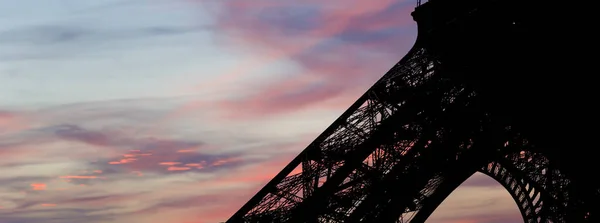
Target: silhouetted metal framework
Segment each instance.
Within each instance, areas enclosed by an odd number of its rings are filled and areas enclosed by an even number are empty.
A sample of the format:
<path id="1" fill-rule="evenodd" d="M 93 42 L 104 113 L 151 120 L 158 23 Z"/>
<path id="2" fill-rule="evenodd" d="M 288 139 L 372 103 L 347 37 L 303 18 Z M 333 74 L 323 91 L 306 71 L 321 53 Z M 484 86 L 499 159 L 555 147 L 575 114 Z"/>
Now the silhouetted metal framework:
<path id="1" fill-rule="evenodd" d="M 329 127 L 236 213 L 227 222 L 424 222 L 436 208 L 450 193 L 475 172 L 481 172 L 495 179 L 509 191 L 520 210 L 525 222 L 597 222 L 600 193 L 597 179 L 589 175 L 598 169 L 584 153 L 594 150 L 581 140 L 583 131 L 573 123 L 580 123 L 584 108 L 575 106 L 585 103 L 559 98 L 581 95 L 582 84 L 557 93 L 559 87 L 579 82 L 549 77 L 548 73 L 575 71 L 576 59 L 557 58 L 569 47 L 561 48 L 557 41 L 551 50 L 539 39 L 558 40 L 565 37 L 550 34 L 561 24 L 554 17 L 559 5 L 540 6 L 538 1 L 490 0 L 431 0 L 417 7 L 413 15 L 419 26 L 417 41 L 411 50 Z M 559 103 L 567 108 L 560 111 Z"/>

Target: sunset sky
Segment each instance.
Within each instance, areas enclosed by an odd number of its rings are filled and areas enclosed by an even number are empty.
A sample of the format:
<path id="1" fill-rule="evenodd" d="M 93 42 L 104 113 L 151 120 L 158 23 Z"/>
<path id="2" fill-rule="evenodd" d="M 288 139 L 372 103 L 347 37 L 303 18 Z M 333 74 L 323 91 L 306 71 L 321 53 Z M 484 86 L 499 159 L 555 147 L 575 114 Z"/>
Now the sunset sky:
<path id="1" fill-rule="evenodd" d="M 0 174 L 0 223 L 214 223 L 226 220 L 407 52 L 416 39 L 416 25 L 410 16 L 417 0 L 296 0 L 0 0 Z M 517 206 L 503 187 L 487 176 L 474 175 L 449 197 L 427 222 L 434 223 L 499 223 L 522 222 Z"/>

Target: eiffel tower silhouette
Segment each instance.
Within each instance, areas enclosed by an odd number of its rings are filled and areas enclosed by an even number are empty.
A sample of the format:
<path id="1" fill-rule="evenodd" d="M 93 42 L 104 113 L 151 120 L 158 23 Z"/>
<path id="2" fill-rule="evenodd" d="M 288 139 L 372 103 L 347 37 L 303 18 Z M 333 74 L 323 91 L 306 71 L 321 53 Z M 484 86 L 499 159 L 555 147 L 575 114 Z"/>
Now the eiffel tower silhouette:
<path id="1" fill-rule="evenodd" d="M 412 15 L 418 26 L 418 37 L 412 49 L 330 126 L 226 222 L 424 222 L 448 195 L 476 171 L 494 178 L 509 191 L 517 205 L 525 222 L 599 222 L 600 185 L 592 175 L 596 170 L 592 131 L 584 130 L 584 126 L 595 113 L 585 107 L 593 86 L 586 69 L 590 66 L 576 50 L 584 46 L 570 23 L 576 22 L 562 3 L 547 1 L 487 0 L 431 0 L 417 6 Z"/>

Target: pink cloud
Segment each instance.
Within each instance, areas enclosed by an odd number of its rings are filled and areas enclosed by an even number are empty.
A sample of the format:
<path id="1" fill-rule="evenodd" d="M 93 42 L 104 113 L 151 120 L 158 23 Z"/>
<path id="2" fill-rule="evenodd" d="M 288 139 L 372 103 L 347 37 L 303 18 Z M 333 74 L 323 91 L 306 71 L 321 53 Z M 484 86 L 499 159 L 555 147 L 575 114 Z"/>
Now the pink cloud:
<path id="1" fill-rule="evenodd" d="M 127 158 L 125 159 L 121 159 L 117 161 L 110 161 L 109 164 L 117 165 L 120 164 L 124 164 L 133 162 L 139 159 L 133 158 Z"/>
<path id="2" fill-rule="evenodd" d="M 131 213 L 131 215 L 141 215 L 154 214 L 158 212 L 164 213 L 179 208 L 196 207 L 190 210 L 191 215 L 180 216 L 180 218 L 172 219 L 172 222 L 220 222 L 224 221 L 265 183 L 270 179 L 286 164 L 290 158 L 288 154 L 269 161 L 248 167 L 244 167 L 235 171 L 224 172 L 215 178 L 193 183 L 183 184 L 174 184 L 161 189 L 161 191 L 172 191 L 195 190 L 199 188 L 213 191 L 208 195 L 194 196 L 176 199 L 167 199 L 163 202 L 141 210 Z M 227 189 L 232 186 L 241 186 L 241 188 L 237 188 Z"/>
<path id="3" fill-rule="evenodd" d="M 221 38 L 230 41 L 224 44 L 236 47 L 249 47 L 257 50 L 259 60 L 237 67 L 233 71 L 219 76 L 216 80 L 203 82 L 198 88 L 223 84 L 227 81 L 238 79 L 250 70 L 258 69 L 280 59 L 293 59 L 297 56 L 309 52 L 319 45 L 348 31 L 361 32 L 374 32 L 413 23 L 409 13 L 412 9 L 412 4 L 408 7 L 404 7 L 401 12 L 387 13 L 392 16 L 376 17 L 398 1 L 387 0 L 372 2 L 366 2 L 357 0 L 324 2 L 320 1 L 307 1 L 301 2 L 260 0 L 250 3 L 236 0 L 219 2 L 221 11 L 217 16 L 216 25 L 218 31 L 231 38 Z M 331 64 L 330 67 L 318 67 L 305 66 L 306 72 L 289 80 L 271 83 L 263 90 L 241 100 L 225 101 L 217 103 L 223 109 L 231 112 L 224 118 L 239 117 L 239 109 L 244 109 L 244 116 L 253 117 L 259 115 L 269 115 L 292 111 L 314 103 L 337 97 L 348 92 L 348 87 L 356 84 L 356 80 L 352 80 L 357 74 L 368 75 L 372 69 L 362 69 L 363 72 L 358 72 L 355 67 L 349 69 L 340 64 Z M 276 26 L 273 21 L 263 20 L 265 9 L 290 10 L 305 5 L 319 5 L 320 10 L 318 14 L 313 16 L 317 25 L 306 31 L 292 35 L 286 33 L 286 25 Z M 353 46 L 349 45 L 344 45 L 333 50 L 346 51 L 341 54 L 329 54 L 329 57 L 346 57 L 359 53 L 382 49 L 389 51 L 390 45 L 368 43 L 374 46 L 368 46 L 358 47 L 359 51 L 344 50 Z M 199 108 L 204 108 L 211 105 L 199 102 L 192 102 L 181 107 L 172 112 L 164 121 L 172 119 Z M 363 67 L 376 67 L 375 63 L 381 60 L 375 59 L 367 60 L 362 59 L 354 61 L 345 61 L 346 65 L 359 64 Z M 305 77 L 307 75 L 325 76 L 339 73 L 340 78 L 321 80 Z M 325 83 L 320 89 L 309 89 L 313 84 Z M 351 91 L 350 97 L 357 98 L 359 94 Z M 382 66 L 388 68 L 393 64 L 384 62 Z M 344 96 L 340 96 L 342 102 L 350 101 Z M 397 60 L 402 56 L 399 52 L 393 60 Z M 338 103 L 329 103 L 328 106 L 337 106 Z M 288 94 L 287 98 L 277 97 Z M 382 72 L 377 72 L 376 76 L 381 76 Z M 317 56 L 318 52 L 310 55 Z M 405 40 L 412 44 L 412 40 Z M 295 92 L 295 96 L 289 95 Z"/>
<path id="4" fill-rule="evenodd" d="M 69 140 L 106 148 L 111 152 L 115 153 L 120 152 L 122 155 L 114 154 L 119 156 L 114 159 L 105 161 L 109 165 L 118 165 L 123 169 L 130 171 L 138 171 L 159 170 L 158 166 L 162 166 L 166 165 L 171 166 L 182 164 L 177 160 L 186 159 L 190 159 L 193 157 L 203 157 L 195 151 L 201 148 L 202 143 L 163 139 L 156 137 L 136 137 L 125 132 L 101 131 L 88 130 L 75 126 L 70 125 L 68 126 L 60 126 L 56 132 L 59 137 Z M 137 149 L 123 151 L 126 147 L 143 148 L 143 150 Z M 209 154 L 204 157 L 211 157 Z"/>
<path id="5" fill-rule="evenodd" d="M 25 129 L 29 128 L 30 124 L 29 120 L 23 115 L 18 113 L 11 112 L 5 111 L 0 110 L 0 134 L 5 134 L 17 132 Z"/>
<path id="6" fill-rule="evenodd" d="M 190 167 L 195 167 L 199 169 L 203 168 L 204 164 L 200 163 L 189 163 L 184 165 Z"/>
<path id="7" fill-rule="evenodd" d="M 171 171 L 182 171 L 189 170 L 192 168 L 188 167 L 181 167 L 171 166 L 166 170 Z"/>
<path id="8" fill-rule="evenodd" d="M 28 143 L 21 144 L 17 143 L 15 144 L 6 144 L 4 145 L 0 144 L 0 156 L 4 159 L 0 160 L 0 163 L 4 163 L 17 162 L 20 160 L 25 160 L 30 157 L 38 154 L 40 153 L 36 151 L 27 145 Z"/>
<path id="9" fill-rule="evenodd" d="M 267 116 L 295 111 L 305 108 L 316 109 L 330 109 L 341 110 L 352 104 L 367 88 L 370 84 L 374 83 L 375 78 L 365 78 L 370 82 L 366 85 L 364 76 L 372 75 L 372 67 L 355 65 L 362 63 L 362 58 L 355 56 L 347 56 L 342 62 L 334 61 L 330 63 L 318 61 L 320 59 L 327 60 L 345 55 L 355 55 L 359 49 L 352 47 L 338 47 L 331 50 L 323 56 L 314 56 L 314 59 L 302 59 L 309 73 L 300 75 L 278 82 L 270 83 L 253 94 L 239 100 L 224 101 L 218 104 L 226 112 L 227 118 L 250 118 L 260 116 Z M 374 61 L 370 66 L 381 67 L 388 66 L 392 63 Z M 382 76 L 383 73 L 379 73 L 375 76 Z M 352 65 L 344 65 L 345 62 Z"/>
<path id="10" fill-rule="evenodd" d="M 95 179 L 99 177 L 95 176 L 62 176 L 59 178 L 64 179 Z"/>
<path id="11" fill-rule="evenodd" d="M 217 24 L 221 32 L 229 32 L 237 34 L 240 38 L 238 40 L 247 45 L 259 45 L 281 53 L 277 59 L 294 55 L 316 45 L 325 39 L 330 38 L 350 28 L 355 26 L 354 20 L 358 19 L 367 15 L 379 13 L 393 4 L 398 2 L 390 0 L 385 0 L 374 2 L 366 2 L 358 0 L 340 1 L 331 1 L 327 3 L 320 1 L 306 1 L 301 4 L 320 4 L 322 12 L 318 21 L 319 25 L 297 36 L 285 36 L 289 38 L 279 38 L 285 35 L 281 27 L 273 26 L 272 21 L 263 21 L 258 15 L 267 7 L 271 8 L 288 9 L 301 6 L 298 2 L 261 0 L 262 1 L 253 1 L 251 5 L 243 1 L 228 1 L 222 3 L 223 11 L 218 18 Z"/>
<path id="12" fill-rule="evenodd" d="M 132 163 L 136 161 L 141 157 L 152 156 L 151 150 L 160 151 L 162 156 L 168 153 L 174 154 L 179 150 L 183 149 L 198 148 L 202 143 L 198 142 L 173 140 L 168 137 L 139 137 L 136 133 L 132 132 L 115 130 L 109 130 L 103 129 L 103 131 L 86 129 L 75 125 L 63 125 L 55 127 L 54 133 L 61 139 L 67 140 L 104 148 L 104 155 L 113 154 L 123 156 L 115 160 L 109 162 L 112 164 L 119 164 Z M 122 151 L 129 148 L 136 148 L 125 153 Z M 143 148 L 143 152 L 137 148 Z"/>
<path id="13" fill-rule="evenodd" d="M 118 165 L 118 170 L 133 173 L 139 173 L 138 176 L 142 176 L 141 172 L 162 172 L 167 171 L 171 172 L 175 171 L 198 170 L 208 168 L 230 168 L 224 165 L 237 165 L 243 162 L 241 158 L 241 154 L 223 154 L 201 153 L 193 149 L 193 151 L 187 151 L 188 149 L 184 149 L 184 153 L 179 150 L 175 150 L 167 146 L 164 148 L 159 146 L 150 153 L 139 151 L 131 151 L 121 156 L 130 158 L 128 158 L 115 161 L 107 161 L 106 163 L 110 165 Z"/>
<path id="14" fill-rule="evenodd" d="M 249 186 L 250 190 L 256 190 L 261 184 L 265 183 L 277 174 L 289 161 L 290 155 L 285 155 L 266 162 L 247 167 L 243 167 L 243 169 L 238 169 L 235 171 L 230 171 L 217 176 L 213 179 L 192 184 L 185 186 L 191 188 L 195 187 L 208 188 L 217 188 L 230 186 L 241 185 L 248 187 Z M 237 203 L 242 202 L 238 200 Z"/>
<path id="15" fill-rule="evenodd" d="M 373 21 L 364 18 L 380 13 L 395 2 L 391 1 L 379 1 L 375 4 L 353 1 L 344 3 L 347 7 L 333 7 L 323 12 L 316 28 L 306 33 L 295 36 L 288 36 L 277 27 L 252 17 L 252 12 L 263 6 L 258 5 L 236 4 L 234 0 L 229 9 L 235 16 L 225 16 L 222 26 L 225 30 L 232 29 L 238 32 L 245 43 L 253 45 L 261 45 L 284 51 L 286 58 L 295 58 L 307 71 L 285 80 L 269 83 L 256 93 L 240 100 L 230 101 L 225 101 L 221 105 L 224 110 L 233 112 L 227 118 L 236 117 L 249 118 L 257 116 L 265 116 L 298 110 L 310 105 L 316 106 L 328 100 L 328 106 L 334 106 L 338 111 L 351 104 L 334 103 L 337 99 L 345 103 L 356 99 L 376 78 L 381 76 L 396 61 L 402 56 L 400 52 L 394 58 L 386 60 L 373 55 L 379 51 L 387 52 L 391 46 L 387 39 L 363 42 L 358 45 L 348 45 L 340 44 L 329 47 L 321 52 L 308 52 L 313 49 L 308 47 L 335 37 L 345 31 L 363 32 L 376 31 L 408 24 L 410 6 L 403 8 L 404 11 L 389 14 L 400 14 L 404 16 L 402 20 L 392 20 L 385 18 Z M 298 43 L 311 38 L 315 40 L 303 47 L 298 47 Z M 412 44 L 412 39 L 407 39 L 405 45 Z M 374 73 L 375 68 L 380 68 L 378 72 Z M 278 7 L 286 7 L 284 3 Z M 306 52 L 308 56 L 301 56 Z M 243 113 L 237 112 L 244 109 Z M 362 22 L 366 20 L 370 23 Z"/>

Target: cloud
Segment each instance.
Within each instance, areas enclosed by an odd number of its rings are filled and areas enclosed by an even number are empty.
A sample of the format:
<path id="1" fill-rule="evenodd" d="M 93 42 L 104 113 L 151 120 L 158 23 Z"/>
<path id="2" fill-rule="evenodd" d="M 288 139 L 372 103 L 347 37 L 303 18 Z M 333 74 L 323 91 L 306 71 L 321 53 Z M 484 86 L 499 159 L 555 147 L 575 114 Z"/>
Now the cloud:
<path id="1" fill-rule="evenodd" d="M 45 190 L 46 188 L 46 184 L 40 183 L 32 183 L 31 186 L 33 190 Z"/>
<path id="2" fill-rule="evenodd" d="M 267 66 L 281 60 L 292 60 L 302 68 L 301 72 L 281 73 L 286 77 L 279 80 L 258 78 L 258 91 L 247 90 L 246 97 L 224 100 L 217 104 L 226 114 L 221 117 L 225 119 L 238 118 L 264 117 L 282 113 L 287 113 L 316 104 L 338 111 L 349 105 L 404 54 L 412 44 L 416 35 L 416 27 L 408 14 L 414 5 L 411 1 L 398 2 L 387 1 L 365 4 L 360 1 L 326 2 L 317 1 L 301 2 L 287 1 L 283 2 L 260 0 L 249 3 L 235 1 L 213 2 L 198 1 L 203 9 L 212 3 L 215 9 L 217 40 L 220 45 L 238 50 L 249 49 L 253 51 L 255 60 L 237 66 L 213 80 L 204 82 L 198 85 L 198 89 L 219 85 L 232 85 L 244 75 Z M 216 109 L 213 105 L 200 102 L 194 102 L 180 107 L 170 115 L 169 119 L 202 109 Z M 314 68 L 310 59 L 319 60 L 328 61 L 332 58 L 340 58 L 339 62 L 322 64 Z M 291 89 L 284 89 L 279 86 L 286 86 L 292 84 Z"/>
<path id="3" fill-rule="evenodd" d="M 168 10 L 178 4 L 174 2 L 167 3 L 140 1 L 127 1 L 99 3 L 77 3 L 69 0 L 69 3 L 38 5 L 44 11 L 23 19 L 16 15 L 9 14 L 7 18 L 27 21 L 11 24 L 0 32 L 0 58 L 4 61 L 40 60 L 79 59 L 84 56 L 97 56 L 104 52 L 115 51 L 121 51 L 125 48 L 133 48 L 142 49 L 162 47 L 171 47 L 182 42 L 180 41 L 172 42 L 173 38 L 189 38 L 205 31 L 207 27 L 199 23 L 194 23 L 189 20 L 181 19 L 182 15 L 186 15 L 186 11 Z M 29 9 L 35 13 L 28 4 L 33 3 L 19 3 L 12 6 L 18 10 Z M 154 42 L 151 44 L 147 44 L 149 40 Z M 155 10 L 159 8 L 159 13 Z M 149 22 L 139 22 L 145 20 Z"/>
<path id="4" fill-rule="evenodd" d="M 27 117 L 31 125 L 23 130 L 0 135 L 0 152 L 4 159 L 0 161 L 0 169 L 3 173 L 0 182 L 3 186 L 0 192 L 0 205 L 4 211 L 11 210 L 13 214 L 0 217 L 1 222 L 19 221 L 17 215 L 22 212 L 31 217 L 37 213 L 46 216 L 34 208 L 40 208 L 44 204 L 57 204 L 52 207 L 48 205 L 44 208 L 57 208 L 54 214 L 59 214 L 76 220 L 76 216 L 62 211 L 71 207 L 65 205 L 64 198 L 77 198 L 83 194 L 73 193 L 79 190 L 98 190 L 110 194 L 112 189 L 106 182 L 120 182 L 124 179 L 142 176 L 141 171 L 134 172 L 126 168 L 131 167 L 150 173 L 144 180 L 151 180 L 168 172 L 167 168 L 161 169 L 158 161 L 178 160 L 186 163 L 195 163 L 206 162 L 204 172 L 209 173 L 231 167 L 232 162 L 219 166 L 218 170 L 211 165 L 229 159 L 231 155 L 218 155 L 218 151 L 205 155 L 197 154 L 203 143 L 199 141 L 167 136 L 158 137 L 135 134 L 137 128 L 143 128 L 142 123 L 147 123 L 161 113 L 161 108 L 144 107 L 143 101 L 127 101 L 128 106 L 121 106 L 119 102 L 102 102 L 98 104 L 89 103 L 85 104 L 61 106 L 31 110 L 16 110 L 9 112 L 2 112 L 2 121 L 15 120 L 15 117 Z M 128 159 L 127 154 L 135 154 L 142 155 L 138 163 L 119 168 L 109 166 L 108 161 L 122 156 Z M 35 195 L 35 197 L 19 197 L 20 192 Z M 159 157 L 146 157 L 142 154 L 152 152 Z M 181 150 L 190 150 L 196 148 L 195 152 L 177 153 Z M 123 125 L 135 128 L 119 128 Z M 64 124 L 66 121 L 78 124 Z M 69 197 L 63 194 L 70 193 Z M 163 114 L 168 110 L 162 110 Z"/>
<path id="5" fill-rule="evenodd" d="M 8 30 L 0 33 L 0 43 L 8 47 L 0 54 L 0 58 L 4 61 L 43 60 L 52 60 L 85 56 L 118 49 L 140 47 L 135 44 L 129 44 L 133 41 L 143 42 L 145 40 L 156 38 L 193 34 L 205 29 L 201 27 L 164 26 L 144 27 L 130 29 L 104 28 L 92 27 L 81 25 L 39 25 L 13 30 Z"/>
<path id="6" fill-rule="evenodd" d="M 248 199 L 265 183 L 269 180 L 282 168 L 287 164 L 287 161 L 291 159 L 290 154 L 274 157 L 270 158 L 272 159 L 247 164 L 217 175 L 210 179 L 179 185 L 172 185 L 162 190 L 167 190 L 176 189 L 184 191 L 193 190 L 204 190 L 206 192 L 196 196 L 189 196 L 189 194 L 182 194 L 168 198 L 140 210 L 130 213 L 132 215 L 148 215 L 178 210 L 189 210 L 192 212 L 181 219 L 182 222 L 219 222 L 223 221 L 238 208 L 237 206 L 240 200 L 244 201 Z"/>
<path id="7" fill-rule="evenodd" d="M 95 179 L 99 177 L 95 176 L 62 176 L 59 178 L 64 179 Z"/>
<path id="8" fill-rule="evenodd" d="M 147 193 L 144 192 L 136 192 L 138 193 L 118 194 L 105 194 L 101 195 L 83 196 L 79 196 L 60 200 L 60 203 L 64 205 L 74 205 L 83 206 L 81 205 L 100 207 L 114 203 L 131 200 L 141 198 Z"/>
<path id="9" fill-rule="evenodd" d="M 80 213 L 91 217 L 89 222 L 104 222 L 98 218 L 109 219 L 115 218 L 124 219 L 142 219 L 146 216 L 154 216 L 159 219 L 169 215 L 164 213 L 177 213 L 183 210 L 190 210 L 185 216 L 168 218 L 168 220 L 180 219 L 183 221 L 197 218 L 203 221 L 215 222 L 223 219 L 226 214 L 234 209 L 231 204 L 237 202 L 241 199 L 246 199 L 283 167 L 290 158 L 289 154 L 285 156 L 273 157 L 230 167 L 227 171 L 212 171 L 196 172 L 192 175 L 180 176 L 166 173 L 156 173 L 137 179 L 132 179 L 124 174 L 104 170 L 102 174 L 109 173 L 108 177 L 114 178 L 110 181 L 98 181 L 81 187 L 75 183 L 65 191 L 55 189 L 62 183 L 58 182 L 47 184 L 45 193 L 33 196 L 11 199 L 7 208 L 14 214 L 0 216 L 0 220 L 18 219 L 22 220 L 31 218 L 33 222 L 37 222 L 34 217 L 38 214 L 40 218 L 54 214 L 60 215 L 64 221 L 77 220 Z M 83 176 L 63 176 L 58 179 L 77 180 L 83 178 L 94 178 Z M 217 160 L 214 164 L 223 167 L 227 160 Z M 77 214 L 69 213 L 77 207 L 86 207 L 79 210 Z M 52 208 L 44 212 L 40 212 L 40 208 Z M 144 204 L 138 204 L 139 200 L 144 200 Z M 28 216 L 27 218 L 17 216 Z"/>
<path id="10" fill-rule="evenodd" d="M 94 27 L 79 25 L 68 25 L 62 24 L 60 25 L 35 25 L 27 27 L 22 27 L 17 29 L 7 30 L 0 32 L 0 42 L 6 44 L 11 44 L 31 46 L 46 46 L 60 44 L 85 44 L 91 46 L 94 44 L 104 44 L 115 41 L 124 41 L 132 39 L 149 38 L 190 33 L 198 31 L 199 27 L 165 26 L 158 26 L 142 27 L 125 29 Z"/>
<path id="11" fill-rule="evenodd" d="M 138 137 L 129 135 L 125 132 L 119 131 L 103 130 L 105 131 L 88 130 L 78 126 L 70 124 L 47 127 L 45 131 L 51 131 L 60 139 L 83 143 L 95 146 L 99 146 L 108 148 L 115 147 L 133 149 L 146 151 L 161 150 L 167 150 L 175 152 L 181 149 L 200 147 L 204 143 L 196 141 L 187 141 L 163 139 L 152 137 Z"/>
<path id="12" fill-rule="evenodd" d="M 58 208 L 57 206 L 49 207 L 45 207 L 40 204 L 31 210 L 14 210 L 1 212 L 0 221 L 4 223 L 31 223 L 46 222 L 53 223 L 76 222 L 110 222 L 116 220 L 109 216 L 91 216 L 87 214 L 90 213 L 90 209 L 78 208 Z"/>
<path id="13" fill-rule="evenodd" d="M 188 167 L 178 167 L 170 166 L 172 167 L 168 167 L 167 170 L 170 171 L 182 171 L 189 170 L 192 168 Z"/>
<path id="14" fill-rule="evenodd" d="M 225 100 L 218 105 L 228 113 L 224 118 L 241 118 L 264 117 L 292 112 L 309 107 L 315 109 L 331 107 L 338 111 L 348 106 L 378 78 L 382 76 L 407 51 L 414 41 L 416 30 L 409 13 L 415 5 L 408 2 L 381 1 L 365 4 L 359 1 L 329 2 L 292 2 L 260 1 L 249 4 L 242 1 L 228 1 L 222 3 L 217 18 L 217 27 L 220 32 L 226 34 L 221 40 L 233 47 L 252 48 L 263 60 L 244 68 L 255 69 L 280 59 L 288 59 L 294 61 L 302 68 L 301 72 L 284 74 L 279 80 L 258 80 L 264 83 L 260 87 L 248 92 L 246 97 Z"/>
<path id="15" fill-rule="evenodd" d="M 28 128 L 28 124 L 26 115 L 24 114 L 20 114 L 10 111 L 0 110 L 0 135 L 4 134 L 8 134 L 12 133 Z"/>
<path id="16" fill-rule="evenodd" d="M 171 216 L 185 209 L 175 204 L 181 199 L 220 196 L 223 203 L 205 204 L 189 208 L 190 212 L 181 217 L 182 222 L 196 218 L 203 219 L 212 214 L 214 219 L 222 219 L 224 214 L 232 210 L 229 204 L 240 201 L 234 197 L 224 198 L 238 193 L 246 199 L 285 165 L 291 158 L 288 148 L 300 148 L 306 144 L 306 138 L 291 134 L 279 136 L 277 140 L 265 140 L 261 134 L 255 134 L 239 138 L 219 133 L 227 139 L 227 144 L 202 133 L 211 129 L 215 125 L 208 121 L 203 125 L 195 125 L 191 134 L 185 134 L 184 128 L 172 128 L 179 131 L 166 131 L 161 134 L 153 134 L 147 131 L 154 121 L 168 113 L 169 108 L 188 102 L 184 100 L 174 104 L 170 98 L 163 101 L 149 100 L 110 101 L 64 105 L 42 108 L 11 111 L 11 115 L 26 114 L 32 124 L 29 128 L 10 134 L 0 135 L 0 152 L 14 159 L 0 161 L 0 169 L 4 174 L 0 179 L 3 187 L 0 191 L 0 203 L 3 213 L 10 211 L 11 215 L 0 215 L 0 222 L 40 222 L 47 217 L 50 222 L 67 222 L 81 220 L 79 216 L 90 215 L 89 222 L 105 222 L 109 219 L 144 219 L 139 213 L 161 209 L 161 213 L 149 214 L 156 218 L 179 219 Z M 276 159 L 278 165 L 268 164 Z M 165 123 L 179 127 L 179 123 Z M 51 215 L 61 216 L 54 220 Z M 173 214 L 164 214 L 163 210 Z M 287 137 L 292 143 L 286 142 Z"/>

